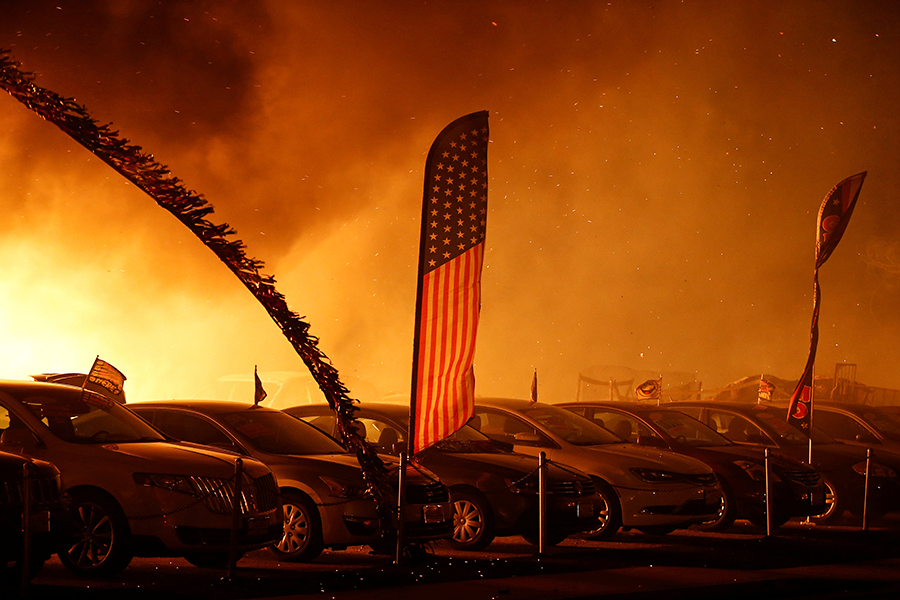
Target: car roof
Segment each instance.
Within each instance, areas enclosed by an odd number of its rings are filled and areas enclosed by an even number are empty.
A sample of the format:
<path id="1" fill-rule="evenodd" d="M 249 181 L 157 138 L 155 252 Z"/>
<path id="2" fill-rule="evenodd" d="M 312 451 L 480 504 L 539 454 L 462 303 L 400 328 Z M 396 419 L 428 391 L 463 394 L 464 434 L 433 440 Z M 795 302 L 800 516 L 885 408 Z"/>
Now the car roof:
<path id="1" fill-rule="evenodd" d="M 660 405 L 655 404 L 631 401 L 576 401 L 572 402 L 557 403 L 556 406 L 567 408 L 581 406 L 612 408 L 620 408 L 624 410 L 629 410 L 637 412 L 644 412 L 658 410 L 665 408 L 667 403 Z"/>
<path id="2" fill-rule="evenodd" d="M 254 406 L 253 404 L 234 401 L 214 400 L 179 399 L 168 399 L 126 403 L 127 408 L 138 409 L 142 407 L 173 408 L 186 408 L 210 415 L 235 412 L 245 410 L 253 410 L 263 412 L 281 412 L 283 411 L 262 406 Z"/>
<path id="3" fill-rule="evenodd" d="M 531 407 L 538 406 L 553 406 L 549 404 L 540 402 L 532 402 L 529 400 L 514 398 L 492 397 L 476 397 L 475 402 L 476 406 L 497 407 L 512 410 L 520 410 Z"/>
<path id="4" fill-rule="evenodd" d="M 675 407 L 682 406 L 703 407 L 729 409 L 744 412 L 750 412 L 771 409 L 781 410 L 787 407 L 787 404 L 767 402 L 768 403 L 757 403 L 734 401 L 717 401 L 689 400 L 687 401 L 675 401 L 663 403 L 666 405 Z"/>
<path id="5" fill-rule="evenodd" d="M 362 412 L 378 413 L 396 418 L 400 418 L 407 417 L 409 413 L 409 408 L 407 405 L 372 401 L 366 401 L 358 404 L 356 408 Z M 316 403 L 294 406 L 283 409 L 287 412 L 297 411 L 298 412 L 334 412 L 327 403 Z"/>
<path id="6" fill-rule="evenodd" d="M 81 388 L 59 383 L 42 382 L 27 380 L 0 380 L 0 391 L 4 391 L 8 393 L 13 393 L 33 395 L 37 395 L 51 393 L 76 394 L 81 393 Z"/>

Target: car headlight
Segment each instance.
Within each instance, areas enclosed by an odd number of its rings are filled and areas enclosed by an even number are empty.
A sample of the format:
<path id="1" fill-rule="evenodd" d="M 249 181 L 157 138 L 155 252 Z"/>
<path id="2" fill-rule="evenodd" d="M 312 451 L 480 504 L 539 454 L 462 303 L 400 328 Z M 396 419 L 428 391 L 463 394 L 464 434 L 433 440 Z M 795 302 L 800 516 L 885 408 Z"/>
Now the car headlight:
<path id="1" fill-rule="evenodd" d="M 896 473 L 892 468 L 875 461 L 870 461 L 869 475 L 877 477 L 896 478 Z M 859 474 L 864 475 L 866 474 L 866 461 L 863 461 L 853 466 L 853 470 Z"/>
<path id="2" fill-rule="evenodd" d="M 752 479 L 756 481 L 765 481 L 765 465 L 753 461 L 737 460 L 732 463 L 740 468 Z M 770 479 L 777 482 L 782 481 L 774 471 L 770 470 Z"/>
<path id="3" fill-rule="evenodd" d="M 362 485 L 349 481 L 332 477 L 320 476 L 320 480 L 328 486 L 329 490 L 329 495 L 333 497 L 344 498 L 359 498 L 365 496 L 365 490 Z"/>
<path id="4" fill-rule="evenodd" d="M 635 475 L 638 479 L 648 483 L 670 483 L 678 481 L 683 479 L 677 474 L 670 471 L 646 468 L 631 468 L 630 472 Z"/>
<path id="5" fill-rule="evenodd" d="M 197 495 L 195 490 L 187 476 L 168 474 L 144 473 L 133 473 L 133 479 L 136 484 L 149 487 L 155 487 L 177 492 L 193 495 Z"/>

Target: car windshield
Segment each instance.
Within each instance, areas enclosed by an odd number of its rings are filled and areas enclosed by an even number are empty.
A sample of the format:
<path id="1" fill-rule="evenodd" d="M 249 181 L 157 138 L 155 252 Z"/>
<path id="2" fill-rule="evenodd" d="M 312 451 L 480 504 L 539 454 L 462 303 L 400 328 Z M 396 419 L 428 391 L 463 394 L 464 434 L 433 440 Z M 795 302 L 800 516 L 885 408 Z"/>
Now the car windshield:
<path id="1" fill-rule="evenodd" d="M 505 453 L 510 451 L 505 450 L 498 446 L 496 442 L 470 425 L 467 424 L 450 436 L 437 443 L 435 447 L 445 452 L 456 453 Z"/>
<path id="2" fill-rule="evenodd" d="M 598 425 L 586 418 L 559 407 L 546 405 L 522 409 L 522 413 L 559 437 L 571 444 L 577 446 L 586 446 L 622 443 L 623 440 L 610 431 Z"/>
<path id="3" fill-rule="evenodd" d="M 446 438 L 436 443 L 434 447 L 444 452 L 453 453 L 506 453 L 512 451 L 502 448 L 492 439 L 471 425 L 467 422 L 464 426 Z M 409 417 L 398 419 L 403 427 L 403 436 L 407 434 L 409 426 Z"/>
<path id="4" fill-rule="evenodd" d="M 346 454 L 346 450 L 332 438 L 306 422 L 279 411 L 249 409 L 221 416 L 227 424 L 246 439 L 249 445 L 262 452 L 280 455 Z"/>
<path id="5" fill-rule="evenodd" d="M 811 436 L 808 437 L 799 429 L 788 423 L 785 419 L 784 413 L 775 413 L 767 409 L 763 410 L 754 411 L 753 415 L 756 419 L 759 425 L 768 431 L 770 435 L 779 437 L 787 443 L 793 445 L 808 445 L 811 437 L 813 444 L 828 444 L 837 443 L 836 440 L 824 432 L 813 427 Z"/>
<path id="6" fill-rule="evenodd" d="M 676 442 L 696 447 L 705 447 L 728 446 L 733 444 L 728 439 L 699 421 L 683 413 L 672 410 L 650 412 L 645 417 L 659 427 Z"/>
<path id="7" fill-rule="evenodd" d="M 87 391 L 76 394 L 45 396 L 30 396 L 21 399 L 21 403 L 56 436 L 64 441 L 85 444 L 97 444 L 165 441 L 164 437 L 150 425 L 120 404 L 100 395 Z"/>
<path id="8" fill-rule="evenodd" d="M 892 415 L 883 412 L 867 409 L 862 412 L 862 418 L 866 421 L 886 438 L 893 441 L 900 441 L 900 420 Z"/>

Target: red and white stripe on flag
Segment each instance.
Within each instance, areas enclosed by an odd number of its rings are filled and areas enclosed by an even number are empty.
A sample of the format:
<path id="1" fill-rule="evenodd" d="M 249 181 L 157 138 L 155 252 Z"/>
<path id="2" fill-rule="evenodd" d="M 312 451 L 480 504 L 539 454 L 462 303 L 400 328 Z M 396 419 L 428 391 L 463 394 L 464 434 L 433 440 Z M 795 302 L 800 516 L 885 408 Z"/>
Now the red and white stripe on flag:
<path id="1" fill-rule="evenodd" d="M 417 380 L 416 409 L 417 423 L 414 453 L 419 451 L 445 438 L 462 427 L 474 415 L 474 374 L 473 367 L 480 302 L 480 277 L 483 260 L 483 244 L 479 244 L 450 262 L 424 276 L 420 342 L 418 349 L 420 367 Z"/>
<path id="2" fill-rule="evenodd" d="M 421 242 L 420 246 L 416 333 L 415 339 L 411 430 L 412 452 L 418 452 L 449 436 L 462 427 L 474 412 L 474 356 L 481 295 L 480 285 L 487 217 L 487 178 L 488 112 L 480 111 L 460 118 L 448 125 L 436 138 L 426 159 Z"/>

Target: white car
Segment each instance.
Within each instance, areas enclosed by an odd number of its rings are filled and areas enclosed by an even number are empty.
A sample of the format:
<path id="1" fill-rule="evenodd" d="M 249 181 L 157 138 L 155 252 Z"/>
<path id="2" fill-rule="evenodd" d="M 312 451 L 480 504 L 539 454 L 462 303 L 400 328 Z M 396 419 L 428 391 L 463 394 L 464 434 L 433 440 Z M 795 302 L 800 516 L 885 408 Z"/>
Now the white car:
<path id="1" fill-rule="evenodd" d="M 543 450 L 550 461 L 569 465 L 592 476 L 595 480 L 595 489 L 605 505 L 599 512 L 597 528 L 586 536 L 596 539 L 607 539 L 621 527 L 638 529 L 647 533 L 660 534 L 715 518 L 721 504 L 722 490 L 712 469 L 701 461 L 659 448 L 648 448 L 628 443 L 610 431 L 581 416 L 556 406 L 524 400 L 496 398 L 476 398 L 475 416 L 469 423 L 496 441 L 510 443 L 515 451 L 536 456 Z"/>
<path id="2" fill-rule="evenodd" d="M 75 537 L 57 552 L 62 563 L 72 571 L 85 576 L 108 576 L 123 570 L 134 556 L 183 556 L 198 566 L 224 566 L 228 564 L 238 455 L 186 444 L 174 443 L 124 406 L 105 397 L 70 385 L 19 381 L 0 381 L 0 449 L 54 463 L 59 470 L 62 490 L 68 497 L 77 529 Z M 277 482 L 271 470 L 259 461 L 244 456 L 242 466 L 238 552 L 264 547 L 282 538 L 282 521 Z"/>

